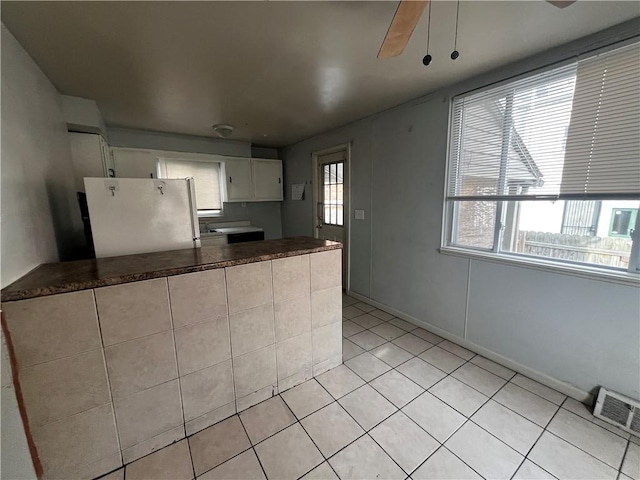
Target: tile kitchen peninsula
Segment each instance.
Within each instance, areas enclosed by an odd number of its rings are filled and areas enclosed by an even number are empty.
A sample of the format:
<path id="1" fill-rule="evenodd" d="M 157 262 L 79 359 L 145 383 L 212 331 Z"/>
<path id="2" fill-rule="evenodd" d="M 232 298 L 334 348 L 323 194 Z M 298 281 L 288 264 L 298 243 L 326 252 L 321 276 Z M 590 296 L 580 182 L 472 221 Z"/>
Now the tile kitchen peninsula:
<path id="1" fill-rule="evenodd" d="M 33 461 L 42 478 L 95 478 L 207 427 L 342 363 L 342 267 L 341 244 L 305 237 L 286 239 L 42 265 L 2 290 L 3 328 L 7 341 L 32 444 Z"/>

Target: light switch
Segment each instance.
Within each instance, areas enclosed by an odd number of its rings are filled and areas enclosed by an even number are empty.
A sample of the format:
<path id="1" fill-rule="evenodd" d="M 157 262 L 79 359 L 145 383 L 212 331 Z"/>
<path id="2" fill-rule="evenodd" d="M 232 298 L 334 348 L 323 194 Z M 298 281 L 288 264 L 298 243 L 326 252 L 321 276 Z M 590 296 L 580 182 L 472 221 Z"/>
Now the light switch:
<path id="1" fill-rule="evenodd" d="M 365 211 L 361 209 L 356 209 L 355 212 L 355 219 L 358 220 L 364 220 L 365 216 Z"/>

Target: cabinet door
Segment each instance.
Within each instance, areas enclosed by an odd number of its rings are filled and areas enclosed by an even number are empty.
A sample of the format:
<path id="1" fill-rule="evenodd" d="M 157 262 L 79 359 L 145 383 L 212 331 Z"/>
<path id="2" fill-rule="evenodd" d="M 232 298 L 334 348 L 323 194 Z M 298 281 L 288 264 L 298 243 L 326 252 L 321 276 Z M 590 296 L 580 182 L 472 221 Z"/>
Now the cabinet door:
<path id="1" fill-rule="evenodd" d="M 230 159 L 225 162 L 225 177 L 227 193 L 227 201 L 231 202 L 244 201 L 249 201 L 253 200 L 252 190 L 251 163 L 251 159 Z"/>
<path id="2" fill-rule="evenodd" d="M 252 159 L 254 190 L 254 195 L 256 200 L 265 200 L 279 201 L 283 200 L 282 175 L 282 163 L 280 160 Z"/>
<path id="3" fill-rule="evenodd" d="M 144 150 L 139 150 L 115 149 L 112 150 L 116 176 L 119 178 L 158 178 L 157 173 L 158 169 L 156 156 L 152 153 Z"/>

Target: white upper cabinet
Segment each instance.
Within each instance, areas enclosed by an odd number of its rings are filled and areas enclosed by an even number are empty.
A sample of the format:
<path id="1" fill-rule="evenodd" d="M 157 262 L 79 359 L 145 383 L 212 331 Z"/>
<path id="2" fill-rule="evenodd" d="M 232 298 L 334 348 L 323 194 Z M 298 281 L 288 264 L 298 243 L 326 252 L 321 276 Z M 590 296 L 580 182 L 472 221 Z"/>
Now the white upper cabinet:
<path id="1" fill-rule="evenodd" d="M 226 202 L 266 201 L 283 201 L 282 172 L 282 160 L 238 158 L 226 158 L 225 163 L 225 180 L 227 193 Z"/>
<path id="2" fill-rule="evenodd" d="M 225 161 L 225 173 L 227 196 L 227 202 L 249 201 L 253 200 L 252 174 L 251 159 L 247 158 L 234 158 Z"/>
<path id="3" fill-rule="evenodd" d="M 282 177 L 282 163 L 280 160 L 252 159 L 252 169 L 254 184 L 254 195 L 256 200 L 274 200 L 279 201 L 283 200 Z"/>
<path id="4" fill-rule="evenodd" d="M 157 178 L 158 166 L 158 159 L 157 155 L 150 151 L 138 149 L 130 149 L 112 148 L 113 159 L 115 168 L 116 176 L 120 178 Z"/>

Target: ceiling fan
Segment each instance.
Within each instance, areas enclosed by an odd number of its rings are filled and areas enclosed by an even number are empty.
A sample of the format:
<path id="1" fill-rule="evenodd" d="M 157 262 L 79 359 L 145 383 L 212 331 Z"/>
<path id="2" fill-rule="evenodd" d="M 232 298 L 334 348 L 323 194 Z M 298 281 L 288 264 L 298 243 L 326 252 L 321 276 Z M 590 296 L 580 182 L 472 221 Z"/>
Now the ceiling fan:
<path id="1" fill-rule="evenodd" d="M 390 58 L 400 55 L 404 50 L 429 0 L 401 0 L 399 4 L 388 30 L 378 54 L 378 58 Z M 576 0 L 545 0 L 549 3 L 559 8 L 565 8 L 576 2 Z"/>

